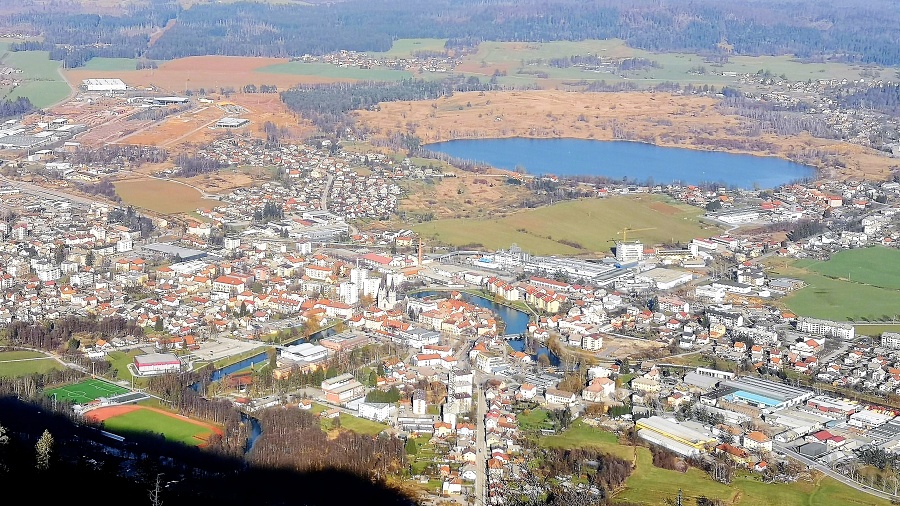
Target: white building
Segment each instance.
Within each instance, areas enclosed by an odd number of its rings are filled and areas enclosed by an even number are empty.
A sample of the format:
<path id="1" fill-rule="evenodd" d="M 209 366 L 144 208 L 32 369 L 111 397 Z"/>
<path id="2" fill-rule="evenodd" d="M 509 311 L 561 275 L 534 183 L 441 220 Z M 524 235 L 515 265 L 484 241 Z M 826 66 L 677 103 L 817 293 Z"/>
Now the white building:
<path id="1" fill-rule="evenodd" d="M 87 91 L 107 92 L 126 91 L 127 87 L 123 81 L 119 79 L 86 79 L 82 81 L 82 88 Z"/>
<path id="2" fill-rule="evenodd" d="M 617 261 L 624 263 L 639 261 L 643 260 L 644 244 L 638 241 L 627 241 L 629 242 L 620 241 L 616 243 L 616 257 Z"/>
<path id="3" fill-rule="evenodd" d="M 845 339 L 853 339 L 855 336 L 855 328 L 851 324 L 813 318 L 801 317 L 797 323 L 797 330 L 801 332 L 805 332 L 817 335 L 822 335 Z"/>
<path id="4" fill-rule="evenodd" d="M 890 332 L 883 332 L 881 336 L 881 343 L 883 347 L 894 349 L 900 349 L 900 333 Z"/>
<path id="5" fill-rule="evenodd" d="M 175 355 L 170 354 L 150 353 L 152 354 L 139 355 L 134 357 L 134 364 L 139 374 L 144 375 L 151 375 L 162 374 L 172 372 L 179 372 L 181 369 L 181 362 Z"/>
<path id="6" fill-rule="evenodd" d="M 281 350 L 281 357 L 284 359 L 299 362 L 316 362 L 327 358 L 327 349 L 320 345 L 316 345 L 309 343 L 304 343 L 296 345 L 289 346 Z"/>
<path id="7" fill-rule="evenodd" d="M 603 344 L 603 337 L 599 334 L 590 334 L 582 337 L 582 349 L 589 351 L 598 351 L 602 348 Z"/>
<path id="8" fill-rule="evenodd" d="M 391 404 L 387 403 L 377 403 L 361 402 L 359 405 L 359 415 L 360 417 L 380 422 L 382 422 L 390 418 L 393 408 Z"/>

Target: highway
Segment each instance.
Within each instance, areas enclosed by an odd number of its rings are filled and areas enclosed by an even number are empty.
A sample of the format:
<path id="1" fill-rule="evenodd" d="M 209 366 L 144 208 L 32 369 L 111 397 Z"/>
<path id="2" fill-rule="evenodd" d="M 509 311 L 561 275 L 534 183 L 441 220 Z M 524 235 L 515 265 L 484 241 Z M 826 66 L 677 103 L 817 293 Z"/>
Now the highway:
<path id="1" fill-rule="evenodd" d="M 807 466 L 835 479 L 840 482 L 861 492 L 863 492 L 885 500 L 894 500 L 896 497 L 852 480 L 842 474 L 835 471 L 830 468 L 796 452 L 783 445 L 777 443 L 773 443 L 773 449 L 786 455 L 791 458 L 796 460 Z"/>

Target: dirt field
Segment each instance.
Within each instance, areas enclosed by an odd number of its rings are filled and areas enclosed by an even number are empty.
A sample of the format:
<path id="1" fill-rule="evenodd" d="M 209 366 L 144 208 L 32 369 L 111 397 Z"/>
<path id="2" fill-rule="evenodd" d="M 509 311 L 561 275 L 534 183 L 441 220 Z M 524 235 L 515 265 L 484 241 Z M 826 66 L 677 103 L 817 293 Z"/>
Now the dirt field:
<path id="1" fill-rule="evenodd" d="M 217 205 L 218 201 L 204 199 L 200 191 L 183 184 L 177 182 L 154 179 L 132 179 L 115 182 L 116 191 L 122 199 L 123 203 L 163 214 L 181 213 L 192 212 L 199 208 L 204 208 L 208 209 Z"/>
<path id="2" fill-rule="evenodd" d="M 174 94 L 183 94 L 185 89 L 197 90 L 203 88 L 208 91 L 230 86 L 237 89 L 250 84 L 258 85 L 276 85 L 280 91 L 301 83 L 315 83 L 349 81 L 345 79 L 326 78 L 311 76 L 256 72 L 260 68 L 290 61 L 283 58 L 216 56 L 197 56 L 178 59 L 163 63 L 156 69 L 150 69 L 127 71 L 102 71 L 79 68 L 66 70 L 65 75 L 75 86 L 85 79 L 94 78 L 120 78 L 129 86 L 141 87 L 154 86 Z"/>
<path id="3" fill-rule="evenodd" d="M 723 115 L 715 107 L 715 100 L 707 97 L 686 97 L 644 92 L 612 93 L 580 93 L 549 90 L 458 94 L 451 97 L 430 101 L 383 103 L 378 111 L 360 111 L 356 113 L 360 121 L 372 128 L 376 135 L 387 136 L 393 132 L 407 132 L 409 123 L 414 126 L 416 135 L 425 143 L 467 138 L 556 138 L 561 137 L 606 140 L 623 139 L 640 140 L 663 146 L 708 149 L 703 142 L 714 139 L 731 140 L 743 143 L 748 140 L 742 118 Z M 782 137 L 764 134 L 749 140 L 772 145 L 772 149 L 730 149 L 726 151 L 759 155 L 789 157 L 813 150 L 818 150 L 834 154 L 848 166 L 845 170 L 825 175 L 840 178 L 863 177 L 873 179 L 885 179 L 890 175 L 889 167 L 897 163 L 870 149 L 846 143 L 815 138 L 808 136 Z"/>

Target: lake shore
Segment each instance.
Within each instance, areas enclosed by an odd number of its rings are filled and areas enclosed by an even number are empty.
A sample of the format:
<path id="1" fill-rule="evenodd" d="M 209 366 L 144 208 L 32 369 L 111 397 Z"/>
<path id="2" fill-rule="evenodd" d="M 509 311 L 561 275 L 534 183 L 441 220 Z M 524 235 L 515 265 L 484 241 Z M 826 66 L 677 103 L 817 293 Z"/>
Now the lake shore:
<path id="1" fill-rule="evenodd" d="M 891 177 L 890 168 L 898 162 L 874 150 L 853 144 L 803 135 L 784 137 L 771 134 L 750 135 L 749 121 L 741 117 L 722 114 L 716 107 L 717 100 L 709 97 L 681 96 L 654 92 L 584 93 L 551 90 L 456 93 L 450 97 L 426 101 L 382 103 L 379 111 L 359 111 L 355 113 L 361 123 L 371 128 L 373 137 L 387 138 L 393 133 L 401 132 L 416 135 L 425 144 L 460 139 L 513 138 L 560 138 L 640 141 L 663 147 L 674 147 L 762 156 L 773 156 L 816 167 L 820 170 L 820 177 L 842 179 L 860 178 L 882 180 Z M 838 160 L 844 167 L 827 164 L 822 159 Z"/>

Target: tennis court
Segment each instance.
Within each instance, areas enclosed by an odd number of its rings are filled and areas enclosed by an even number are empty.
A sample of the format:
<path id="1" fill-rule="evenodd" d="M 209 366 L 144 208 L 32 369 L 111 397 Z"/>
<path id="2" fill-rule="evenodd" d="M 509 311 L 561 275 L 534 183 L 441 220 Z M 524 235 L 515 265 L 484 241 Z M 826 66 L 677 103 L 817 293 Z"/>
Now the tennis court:
<path id="1" fill-rule="evenodd" d="M 77 404 L 86 404 L 99 398 L 104 397 L 111 397 L 127 393 L 128 389 L 99 380 L 91 379 L 74 384 L 45 391 L 49 397 L 55 395 L 58 401 L 70 400 Z"/>

